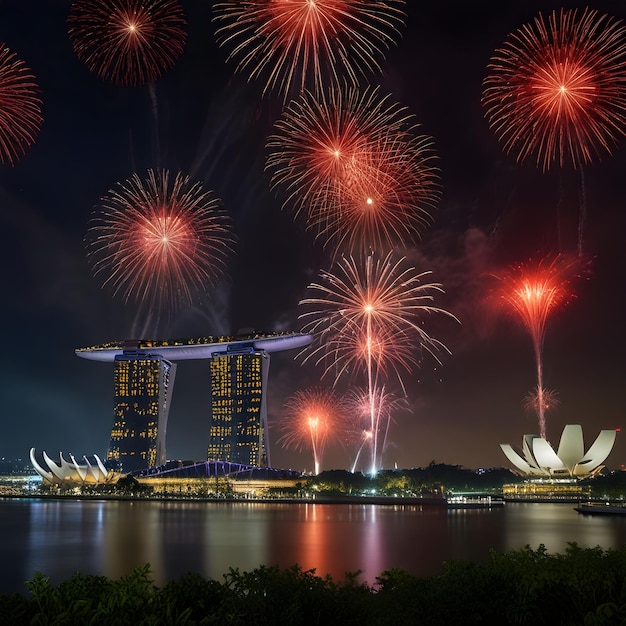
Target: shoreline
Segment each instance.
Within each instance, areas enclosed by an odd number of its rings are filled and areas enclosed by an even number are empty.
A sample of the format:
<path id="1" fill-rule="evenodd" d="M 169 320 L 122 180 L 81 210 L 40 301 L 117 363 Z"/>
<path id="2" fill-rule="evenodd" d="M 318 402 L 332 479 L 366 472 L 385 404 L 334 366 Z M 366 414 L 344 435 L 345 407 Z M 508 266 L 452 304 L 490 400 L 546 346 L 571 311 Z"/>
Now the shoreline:
<path id="1" fill-rule="evenodd" d="M 386 495 L 367 493 L 320 492 L 313 489 L 300 490 L 292 495 L 287 492 L 271 494 L 261 492 L 234 490 L 215 491 L 178 489 L 145 491 L 132 489 L 115 492 L 115 490 L 99 492 L 77 492 L 69 489 L 54 491 L 36 489 L 30 490 L 21 485 L 0 485 L 0 498 L 91 501 L 122 501 L 191 502 L 214 503 L 218 502 L 241 503 L 241 502 L 267 504 L 275 503 L 286 504 L 341 504 L 389 506 L 446 507 L 450 509 L 492 508 L 501 506 L 507 503 L 557 503 L 570 504 L 595 503 L 624 505 L 624 500 L 620 498 L 594 497 L 589 494 L 564 494 L 560 496 L 552 493 L 543 495 L 533 494 L 504 494 L 498 491 L 469 491 L 457 492 L 451 491 L 445 495 L 431 492 L 420 495 Z"/>
<path id="2" fill-rule="evenodd" d="M 234 503 L 281 504 L 360 505 L 393 506 L 411 506 L 453 509 L 478 509 L 500 508 L 508 503 L 515 504 L 525 503 L 532 504 L 578 504 L 592 502 L 606 504 L 612 503 L 603 499 L 585 498 L 581 499 L 557 498 L 534 499 L 506 498 L 484 494 L 479 494 L 462 502 L 455 502 L 443 497 L 394 496 L 324 495 L 309 498 L 299 497 L 290 498 L 280 497 L 237 497 L 227 496 L 219 497 L 202 496 L 196 497 L 155 495 L 150 497 L 118 494 L 39 494 L 0 494 L 0 499 L 57 500 L 97 501 L 162 502 Z"/>
<path id="3" fill-rule="evenodd" d="M 368 504 L 394 506 L 399 505 L 448 507 L 448 501 L 444 498 L 431 498 L 392 496 L 353 496 L 349 495 L 323 496 L 312 498 L 230 497 L 210 497 L 206 496 L 198 497 L 177 496 L 167 497 L 156 495 L 151 497 L 127 495 L 103 494 L 43 494 L 0 494 L 0 499 L 32 499 L 75 500 L 86 501 L 90 500 L 103 501 L 192 502 L 215 503 L 227 502 L 232 503 L 257 503 L 268 504 L 272 503 L 285 504 Z"/>

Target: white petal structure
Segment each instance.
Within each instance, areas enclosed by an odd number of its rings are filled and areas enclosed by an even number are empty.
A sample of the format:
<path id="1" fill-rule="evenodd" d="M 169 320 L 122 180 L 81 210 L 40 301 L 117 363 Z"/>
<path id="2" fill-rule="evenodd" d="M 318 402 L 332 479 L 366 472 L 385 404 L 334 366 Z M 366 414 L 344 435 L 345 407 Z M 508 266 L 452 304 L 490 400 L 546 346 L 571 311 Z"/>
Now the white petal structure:
<path id="1" fill-rule="evenodd" d="M 564 426 L 557 453 L 546 440 L 537 435 L 524 435 L 522 443 L 522 454 L 516 452 L 510 444 L 501 444 L 501 448 L 511 463 L 524 475 L 548 477 L 576 477 L 581 478 L 593 475 L 602 470 L 602 464 L 611 452 L 616 438 L 616 430 L 602 430 L 585 455 L 582 426 L 573 424 Z"/>
<path id="2" fill-rule="evenodd" d="M 59 462 L 52 460 L 43 450 L 44 465 L 35 458 L 35 448 L 30 449 L 30 460 L 36 472 L 48 483 L 62 485 L 95 484 L 110 482 L 113 474 L 107 470 L 98 456 L 93 454 L 92 461 L 83 455 L 83 464 L 76 461 L 75 457 L 71 454 L 69 463 L 60 452 Z"/>

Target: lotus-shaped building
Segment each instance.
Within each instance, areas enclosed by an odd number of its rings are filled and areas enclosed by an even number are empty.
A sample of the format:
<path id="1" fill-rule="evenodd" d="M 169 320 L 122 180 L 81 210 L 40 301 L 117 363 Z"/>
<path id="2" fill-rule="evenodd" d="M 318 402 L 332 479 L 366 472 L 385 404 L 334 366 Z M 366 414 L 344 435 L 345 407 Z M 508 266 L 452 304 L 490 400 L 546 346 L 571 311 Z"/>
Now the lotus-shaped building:
<path id="1" fill-rule="evenodd" d="M 582 427 L 579 425 L 571 424 L 564 427 L 557 451 L 543 438 L 537 435 L 524 435 L 521 454 L 514 450 L 510 444 L 501 444 L 501 448 L 509 460 L 522 475 L 536 477 L 561 478 L 583 478 L 594 475 L 602 469 L 604 462 L 612 450 L 616 436 L 616 430 L 601 430 L 598 436 L 585 454 Z"/>
<path id="2" fill-rule="evenodd" d="M 107 470 L 98 456 L 94 454 L 91 461 L 87 456 L 83 456 L 84 463 L 78 463 L 73 455 L 69 454 L 71 461 L 68 462 L 61 452 L 59 462 L 52 460 L 43 450 L 43 459 L 45 467 L 35 458 L 35 448 L 30 449 L 30 460 L 35 470 L 42 478 L 46 482 L 57 485 L 101 484 L 111 481 L 112 473 Z"/>

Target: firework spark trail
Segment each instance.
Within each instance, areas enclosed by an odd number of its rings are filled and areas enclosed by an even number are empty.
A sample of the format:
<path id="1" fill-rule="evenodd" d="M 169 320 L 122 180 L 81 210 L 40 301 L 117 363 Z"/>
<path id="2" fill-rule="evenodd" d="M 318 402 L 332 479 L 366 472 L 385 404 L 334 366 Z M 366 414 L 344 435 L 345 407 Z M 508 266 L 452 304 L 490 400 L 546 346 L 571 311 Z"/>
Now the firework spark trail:
<path id="1" fill-rule="evenodd" d="M 313 455 L 315 475 L 319 474 L 321 461 L 325 447 L 328 441 L 341 427 L 344 416 L 344 406 L 341 400 L 332 392 L 322 389 L 314 388 L 297 392 L 287 400 L 283 408 L 283 412 L 280 422 L 280 428 L 285 434 L 278 440 L 287 446 L 299 450 L 310 447 Z"/>
<path id="2" fill-rule="evenodd" d="M 102 79 L 120 85 L 136 86 L 154 82 L 166 71 L 170 69 L 182 54 L 187 37 L 185 29 L 186 21 L 182 7 L 177 0 L 76 0 L 72 5 L 68 16 L 69 36 L 75 54 L 88 68 Z"/>
<path id="3" fill-rule="evenodd" d="M 150 98 L 154 124 L 155 146 L 155 162 L 160 168 L 161 157 L 161 153 L 159 135 L 159 116 L 158 101 L 154 83 L 149 83 L 148 88 Z"/>
<path id="4" fill-rule="evenodd" d="M 34 142 L 41 128 L 43 121 L 41 113 L 41 101 L 38 96 L 39 88 L 32 73 L 22 61 L 2 43 L 0 43 L 0 162 L 12 165 L 24 155 L 26 151 Z"/>
<path id="5" fill-rule="evenodd" d="M 115 295 L 120 294 L 125 302 L 134 299 L 148 311 L 176 310 L 182 305 L 191 305 L 196 296 L 201 296 L 209 286 L 214 285 L 225 276 L 227 260 L 231 252 L 235 239 L 231 232 L 231 220 L 211 193 L 203 190 L 200 183 L 193 183 L 179 172 L 171 183 L 168 170 L 157 172 L 149 170 L 145 182 L 136 174 L 124 183 L 119 183 L 101 201 L 101 208 L 91 219 L 86 239 L 88 256 L 96 276 L 104 275 L 104 285 L 111 285 Z"/>
<path id="6" fill-rule="evenodd" d="M 548 396 L 543 385 L 543 347 L 547 323 L 552 313 L 570 299 L 572 295 L 570 284 L 579 266 L 577 262 L 562 254 L 551 260 L 542 258 L 539 262 L 515 265 L 505 273 L 497 277 L 501 283 L 499 293 L 501 299 L 528 331 L 532 340 L 535 359 L 537 382 L 535 400 L 541 438 L 546 438 L 546 426 L 545 413 Z"/>
<path id="7" fill-rule="evenodd" d="M 351 471 L 355 471 L 361 452 L 366 444 L 372 446 L 377 443 L 376 433 L 383 433 L 383 440 L 378 450 L 375 467 L 382 467 L 383 458 L 393 414 L 398 411 L 406 411 L 410 410 L 406 397 L 399 397 L 395 394 L 387 391 L 383 384 L 372 389 L 352 389 L 346 400 L 347 413 L 354 416 L 355 423 L 351 433 L 347 433 L 359 444 L 353 463 Z M 372 415 L 374 419 L 374 424 L 372 429 Z"/>
<path id="8" fill-rule="evenodd" d="M 393 261 L 393 254 L 389 253 L 384 259 L 375 259 L 374 255 L 368 255 L 362 265 L 352 257 L 344 257 L 338 264 L 338 274 L 321 273 L 322 282 L 309 285 L 312 296 L 301 301 L 309 310 L 299 316 L 304 322 L 303 331 L 313 335 L 313 342 L 306 351 L 304 361 L 312 360 L 317 365 L 325 365 L 323 377 L 333 373 L 335 385 L 344 374 L 365 374 L 370 406 L 370 429 L 372 433 L 371 466 L 373 474 L 377 468 L 379 434 L 376 429 L 377 424 L 375 402 L 376 390 L 384 384 L 384 377 L 393 372 L 404 390 L 401 373 L 419 365 L 424 351 L 439 361 L 438 353 L 448 350 L 442 343 L 429 335 L 422 326 L 424 315 L 444 314 L 456 320 L 452 314 L 431 304 L 435 294 L 443 291 L 439 283 L 421 283 L 428 272 L 416 274 L 413 268 L 403 268 L 405 258 Z"/>
<path id="9" fill-rule="evenodd" d="M 296 219 L 303 218 L 307 228 L 323 239 L 336 255 L 343 251 L 347 253 L 366 253 L 371 249 L 386 249 L 395 245 L 408 246 L 414 244 L 430 221 L 430 213 L 439 199 L 439 176 L 431 138 L 417 133 L 413 118 L 404 107 L 390 101 L 389 96 L 381 97 L 378 88 L 365 90 L 351 89 L 332 92 L 324 98 L 319 98 L 308 92 L 289 104 L 275 125 L 275 133 L 268 139 L 266 168 L 271 174 L 271 187 L 284 197 L 283 207 L 291 207 Z"/>
<path id="10" fill-rule="evenodd" d="M 229 59 L 237 62 L 237 71 L 247 73 L 250 80 L 265 80 L 263 95 L 272 91 L 280 95 L 284 102 L 308 88 L 317 93 L 328 88 L 338 89 L 346 82 L 356 86 L 361 77 L 367 78 L 380 69 L 380 62 L 388 48 L 394 44 L 400 30 L 404 25 L 404 0 L 389 0 L 373 2 L 346 0 L 293 0 L 286 2 L 259 0 L 220 2 L 214 3 L 215 21 L 220 24 L 216 31 L 217 43 L 230 49 Z"/>
<path id="11" fill-rule="evenodd" d="M 361 430 L 361 443 L 359 447 L 355 456 L 354 461 L 351 467 L 351 472 L 354 473 L 356 469 L 362 451 L 366 444 L 371 445 L 372 433 L 368 430 Z"/>

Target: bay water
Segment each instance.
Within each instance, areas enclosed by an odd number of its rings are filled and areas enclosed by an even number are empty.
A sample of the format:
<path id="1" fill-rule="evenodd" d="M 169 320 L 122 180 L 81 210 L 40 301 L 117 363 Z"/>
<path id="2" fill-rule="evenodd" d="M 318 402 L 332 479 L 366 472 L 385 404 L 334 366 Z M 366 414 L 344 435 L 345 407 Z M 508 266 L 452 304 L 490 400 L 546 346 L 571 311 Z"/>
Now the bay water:
<path id="1" fill-rule="evenodd" d="M 508 503 L 499 507 L 475 509 L 449 509 L 441 506 L 265 502 L 139 501 L 0 498 L 0 593 L 25 592 L 24 582 L 40 571 L 57 584 L 78 571 L 116 579 L 149 562 L 154 581 L 159 586 L 190 571 L 220 581 L 230 568 L 248 572 L 262 565 L 288 567 L 296 564 L 306 570 L 314 569 L 318 576 L 331 575 L 335 581 L 343 580 L 345 573 L 360 571 L 359 580 L 372 585 L 383 571 L 397 567 L 423 577 L 439 573 L 445 560 L 488 561 L 490 550 L 505 552 L 528 545 L 535 549 L 543 543 L 550 553 L 564 552 L 571 541 L 583 547 L 617 548 L 626 544 L 626 516 L 592 516 L 577 514 L 572 503 Z"/>

